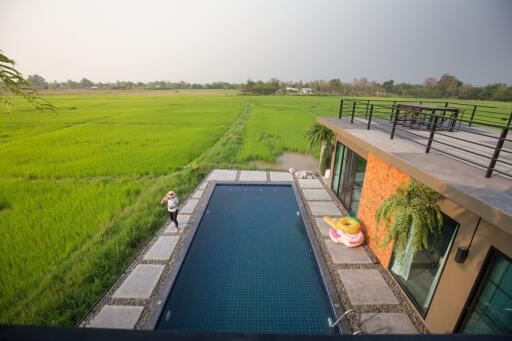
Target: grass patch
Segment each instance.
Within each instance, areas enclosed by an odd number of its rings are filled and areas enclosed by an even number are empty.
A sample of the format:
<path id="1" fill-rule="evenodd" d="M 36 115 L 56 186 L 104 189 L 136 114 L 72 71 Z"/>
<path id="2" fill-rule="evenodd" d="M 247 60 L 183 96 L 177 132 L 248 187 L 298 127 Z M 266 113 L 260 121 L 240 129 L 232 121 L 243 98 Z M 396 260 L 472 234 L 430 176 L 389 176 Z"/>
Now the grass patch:
<path id="1" fill-rule="evenodd" d="M 337 97 L 309 97 L 287 96 L 280 97 L 272 96 L 248 97 L 248 102 L 251 107 L 251 114 L 248 120 L 243 136 L 243 147 L 237 159 L 242 162 L 256 160 L 274 162 L 279 155 L 286 151 L 305 152 L 305 144 L 304 135 L 307 129 L 314 121 L 316 116 L 332 116 L 336 114 L 339 100 Z"/>
<path id="2" fill-rule="evenodd" d="M 77 110 L 68 110 L 67 101 L 74 101 L 74 96 L 57 97 L 54 103 L 59 109 L 58 114 L 47 115 L 32 111 L 28 112 L 21 106 L 20 112 L 1 116 L 0 121 L 4 131 L 0 133 L 5 135 L 0 156 L 0 175 L 11 177 L 48 178 L 139 175 L 163 175 L 176 170 L 193 160 L 225 133 L 243 109 L 241 97 L 112 97 L 108 98 L 89 96 L 78 100 Z"/>
<path id="3" fill-rule="evenodd" d="M 166 219 L 165 207 L 158 205 L 161 196 L 171 188 L 184 200 L 212 167 L 247 167 L 250 161 L 258 160 L 271 162 L 284 151 L 305 152 L 304 133 L 317 116 L 334 116 L 338 115 L 339 97 L 267 96 L 202 96 L 198 93 L 194 96 L 114 96 L 87 94 L 48 96 L 58 108 L 57 113 L 40 113 L 16 98 L 15 113 L 0 115 L 0 270 L 0 322 L 54 325 L 73 325 L 80 321 L 102 296 Z"/>
<path id="4" fill-rule="evenodd" d="M 11 300 L 2 304 L 2 322 L 53 325 L 74 325 L 79 322 L 118 277 L 139 251 L 149 240 L 163 222 L 166 216 L 163 209 L 158 203 L 160 196 L 171 187 L 182 197 L 186 197 L 205 174 L 206 170 L 195 168 L 156 178 L 149 187 L 142 191 L 130 205 L 123 209 L 110 220 L 102 223 L 97 228 L 99 232 L 82 241 L 81 245 L 58 262 L 53 263 L 51 271 L 41 273 L 35 285 L 21 295 L 17 295 L 15 302 Z"/>

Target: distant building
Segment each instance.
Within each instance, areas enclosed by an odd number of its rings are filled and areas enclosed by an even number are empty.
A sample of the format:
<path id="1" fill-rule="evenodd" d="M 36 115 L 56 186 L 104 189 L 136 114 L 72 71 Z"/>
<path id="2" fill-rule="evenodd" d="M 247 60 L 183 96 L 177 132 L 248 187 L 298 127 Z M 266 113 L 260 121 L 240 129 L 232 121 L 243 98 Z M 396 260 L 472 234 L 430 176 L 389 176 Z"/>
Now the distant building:
<path id="1" fill-rule="evenodd" d="M 300 91 L 301 94 L 307 95 L 312 94 L 312 88 L 301 88 Z"/>
<path id="2" fill-rule="evenodd" d="M 299 89 L 297 88 L 290 87 L 286 87 L 285 90 L 285 92 L 289 92 L 298 93 L 299 91 Z"/>

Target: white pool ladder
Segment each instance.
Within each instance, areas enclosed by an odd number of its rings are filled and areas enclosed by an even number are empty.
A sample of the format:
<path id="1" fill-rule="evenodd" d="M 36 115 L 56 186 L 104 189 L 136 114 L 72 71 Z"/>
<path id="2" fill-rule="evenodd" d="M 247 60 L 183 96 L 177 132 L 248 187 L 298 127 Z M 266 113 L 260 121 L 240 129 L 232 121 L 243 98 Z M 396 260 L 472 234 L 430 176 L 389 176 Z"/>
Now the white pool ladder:
<path id="1" fill-rule="evenodd" d="M 330 318 L 328 319 L 329 323 L 329 328 L 333 328 L 340 323 L 343 319 L 347 317 L 349 313 L 355 313 L 355 311 L 351 309 L 349 309 L 345 311 L 336 321 L 333 322 L 332 323 Z M 353 332 L 353 335 L 364 334 L 364 332 L 360 330 L 356 330 L 358 331 Z"/>

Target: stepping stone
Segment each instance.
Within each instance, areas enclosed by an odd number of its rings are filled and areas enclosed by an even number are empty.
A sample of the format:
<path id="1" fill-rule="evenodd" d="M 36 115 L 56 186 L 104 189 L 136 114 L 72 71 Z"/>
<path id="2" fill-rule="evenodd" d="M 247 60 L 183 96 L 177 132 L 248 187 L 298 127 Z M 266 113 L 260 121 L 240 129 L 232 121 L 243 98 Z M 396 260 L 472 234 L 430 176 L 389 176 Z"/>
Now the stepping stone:
<path id="1" fill-rule="evenodd" d="M 192 198 L 196 199 L 200 199 L 202 196 L 204 192 L 204 190 L 198 190 L 193 194 Z"/>
<path id="2" fill-rule="evenodd" d="M 332 199 L 329 195 L 326 190 L 322 189 L 303 189 L 304 197 L 305 195 L 306 200 L 332 200 Z"/>
<path id="3" fill-rule="evenodd" d="M 105 305 L 100 311 L 87 325 L 87 327 L 101 328 L 124 329 L 133 329 L 135 326 L 144 308 L 143 306 L 131 306 L 109 305 Z"/>
<path id="4" fill-rule="evenodd" d="M 350 248 L 343 245 L 334 243 L 331 239 L 324 241 L 326 242 L 327 250 L 335 264 L 371 264 L 373 263 L 371 259 L 368 255 L 363 247 Z"/>
<path id="5" fill-rule="evenodd" d="M 189 199 L 185 205 L 185 206 L 180 209 L 180 213 L 185 214 L 191 214 L 193 213 L 195 208 L 197 205 L 199 200 L 197 199 Z"/>
<path id="6" fill-rule="evenodd" d="M 346 269 L 337 271 L 346 291 L 349 299 L 352 305 L 374 305 L 395 304 L 399 303 L 397 299 L 387 284 L 382 277 L 378 270 L 374 269 Z"/>
<path id="7" fill-rule="evenodd" d="M 318 188 L 323 189 L 324 187 L 321 182 L 317 179 L 298 179 L 300 187 L 303 188 Z"/>
<path id="8" fill-rule="evenodd" d="M 215 181 L 213 180 L 220 181 L 234 181 L 236 180 L 237 170 L 227 170 L 215 169 L 209 176 L 207 180 L 208 181 Z"/>
<path id="9" fill-rule="evenodd" d="M 264 171 L 241 171 L 239 181 L 251 181 L 266 182 L 267 180 L 266 172 Z"/>
<path id="10" fill-rule="evenodd" d="M 324 221 L 323 218 L 317 217 L 319 218 L 315 218 L 315 222 L 317 226 L 318 226 L 322 236 L 327 237 L 329 237 L 329 231 L 331 227 L 331 226 Z M 342 217 L 332 217 L 336 219 L 340 218 Z"/>
<path id="11" fill-rule="evenodd" d="M 207 180 L 206 182 L 205 180 L 199 187 L 200 191 L 201 190 L 207 189 L 206 188 L 208 184 Z"/>
<path id="12" fill-rule="evenodd" d="M 286 172 L 270 172 L 270 180 L 273 181 L 287 181 L 291 182 L 293 181 L 293 177 L 290 173 Z"/>
<path id="13" fill-rule="evenodd" d="M 138 264 L 127 277 L 121 285 L 115 292 L 112 297 L 115 298 L 135 298 L 146 299 L 150 298 L 151 294 L 161 275 L 164 269 L 164 265 L 142 264 Z"/>
<path id="14" fill-rule="evenodd" d="M 361 326 L 363 331 L 367 334 L 416 334 L 418 333 L 408 316 L 404 313 L 363 313 L 361 316 Z"/>
<path id="15" fill-rule="evenodd" d="M 170 257 L 179 239 L 179 236 L 160 236 L 157 240 L 152 246 L 146 253 L 143 258 L 145 260 L 168 260 Z"/>
<path id="16" fill-rule="evenodd" d="M 180 230 L 185 228 L 190 218 L 190 215 L 184 215 L 178 214 L 178 216 L 177 218 L 179 226 L 178 226 Z M 169 221 L 165 230 L 164 229 L 164 233 L 173 233 L 177 232 L 173 222 Z"/>
<path id="17" fill-rule="evenodd" d="M 313 215 L 318 216 L 340 216 L 341 214 L 340 210 L 336 206 L 333 201 L 307 201 L 307 203 Z"/>

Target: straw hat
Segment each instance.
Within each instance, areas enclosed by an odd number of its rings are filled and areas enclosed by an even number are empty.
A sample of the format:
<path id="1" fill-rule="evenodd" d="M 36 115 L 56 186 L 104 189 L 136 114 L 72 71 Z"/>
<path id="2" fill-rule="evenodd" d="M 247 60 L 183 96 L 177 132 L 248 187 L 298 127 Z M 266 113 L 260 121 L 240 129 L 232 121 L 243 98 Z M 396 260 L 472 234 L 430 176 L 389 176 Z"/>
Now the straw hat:
<path id="1" fill-rule="evenodd" d="M 168 197 L 172 197 L 171 198 L 176 196 L 175 192 L 173 191 L 169 191 L 167 194 Z"/>

